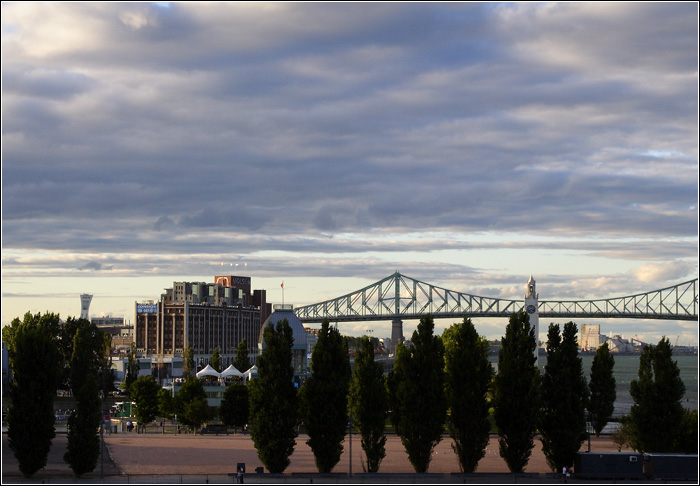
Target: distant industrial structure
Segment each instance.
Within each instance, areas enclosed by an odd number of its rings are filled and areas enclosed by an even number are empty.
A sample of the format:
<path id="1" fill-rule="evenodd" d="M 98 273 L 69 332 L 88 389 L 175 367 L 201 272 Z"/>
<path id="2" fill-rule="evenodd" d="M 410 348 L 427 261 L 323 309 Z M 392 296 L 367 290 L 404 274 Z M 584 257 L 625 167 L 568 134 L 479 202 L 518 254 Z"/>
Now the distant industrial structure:
<path id="1" fill-rule="evenodd" d="M 579 327 L 578 341 L 579 349 L 583 351 L 594 351 L 600 346 L 600 325 L 582 324 Z"/>
<path id="2" fill-rule="evenodd" d="M 196 282 L 174 282 L 172 288 L 165 289 L 159 302 L 148 301 L 135 303 L 134 343 L 136 356 L 139 360 L 141 370 L 151 370 L 151 374 L 160 380 L 183 376 L 184 362 L 183 356 L 187 348 L 192 348 L 196 367 L 203 367 L 208 364 L 215 349 L 219 350 L 222 366 L 227 367 L 235 359 L 238 345 L 244 338 L 247 342 L 249 358 L 254 359 L 258 354 L 258 343 L 262 325 L 272 312 L 271 304 L 266 303 L 266 290 L 251 290 L 251 277 L 239 276 L 215 276 L 214 283 Z"/>

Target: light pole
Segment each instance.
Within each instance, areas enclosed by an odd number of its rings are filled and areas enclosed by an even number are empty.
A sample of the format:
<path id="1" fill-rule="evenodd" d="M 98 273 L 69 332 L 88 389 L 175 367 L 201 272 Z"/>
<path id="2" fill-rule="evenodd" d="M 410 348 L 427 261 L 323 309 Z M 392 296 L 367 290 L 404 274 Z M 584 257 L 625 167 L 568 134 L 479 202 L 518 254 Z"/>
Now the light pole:
<path id="1" fill-rule="evenodd" d="M 104 392 L 100 390 L 100 443 L 101 447 L 100 454 L 100 478 L 103 479 L 104 477 L 104 420 Z"/>
<path id="2" fill-rule="evenodd" d="M 353 420 L 352 411 L 350 411 L 349 419 L 348 423 L 349 441 L 349 476 L 351 479 L 352 475 L 352 426 Z"/>

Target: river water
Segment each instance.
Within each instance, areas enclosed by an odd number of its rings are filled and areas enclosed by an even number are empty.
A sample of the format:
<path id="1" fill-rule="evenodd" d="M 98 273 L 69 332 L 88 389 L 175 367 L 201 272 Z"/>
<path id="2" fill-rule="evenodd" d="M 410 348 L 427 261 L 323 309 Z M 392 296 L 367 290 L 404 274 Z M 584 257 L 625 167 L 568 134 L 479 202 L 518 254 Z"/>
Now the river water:
<path id="1" fill-rule="evenodd" d="M 613 371 L 616 381 L 617 396 L 613 416 L 617 417 L 623 415 L 629 414 L 633 401 L 629 393 L 631 381 L 638 379 L 639 363 L 639 355 L 623 355 L 613 354 L 615 361 L 615 366 Z M 686 391 L 682 406 L 694 410 L 698 410 L 698 356 L 686 355 L 681 355 L 672 357 L 677 363 L 680 371 L 680 375 L 686 387 Z M 585 377 L 590 381 L 590 372 L 594 356 L 595 355 L 581 355 Z M 539 365 L 542 374 L 547 361 L 545 355 L 539 355 Z M 498 355 L 490 355 L 490 359 L 493 363 L 497 363 Z"/>

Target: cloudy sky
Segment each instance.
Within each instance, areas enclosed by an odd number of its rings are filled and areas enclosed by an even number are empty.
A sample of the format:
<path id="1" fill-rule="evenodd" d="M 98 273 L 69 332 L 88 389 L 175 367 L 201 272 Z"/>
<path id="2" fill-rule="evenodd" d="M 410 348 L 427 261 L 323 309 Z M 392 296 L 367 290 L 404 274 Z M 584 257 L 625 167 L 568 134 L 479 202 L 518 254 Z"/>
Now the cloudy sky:
<path id="1" fill-rule="evenodd" d="M 521 299 L 530 273 L 536 278 L 541 300 L 608 298 L 660 289 L 698 277 L 698 7 L 696 3 L 354 3 L 8 3 L 2 3 L 2 325 L 28 311 L 80 315 L 79 293 L 94 294 L 90 314 L 134 317 L 134 302 L 156 298 L 175 281 L 212 281 L 216 274 L 250 275 L 272 302 L 284 301 L 301 306 L 349 293 L 396 272 L 446 288 L 484 296 Z M 698 343 L 698 322 L 587 320 L 608 331 L 657 341 L 664 334 L 689 345 Z M 347 334 L 390 335 L 390 323 L 342 325 Z M 505 322 L 477 320 L 480 333 L 492 338 L 502 336 Z M 406 322 L 407 337 L 417 323 Z"/>

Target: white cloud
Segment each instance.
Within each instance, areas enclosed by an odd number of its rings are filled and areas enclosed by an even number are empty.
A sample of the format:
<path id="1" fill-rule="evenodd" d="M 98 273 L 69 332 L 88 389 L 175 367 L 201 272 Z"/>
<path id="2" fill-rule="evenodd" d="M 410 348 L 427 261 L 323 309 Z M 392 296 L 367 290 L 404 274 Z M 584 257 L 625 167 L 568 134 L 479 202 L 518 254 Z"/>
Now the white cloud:
<path id="1" fill-rule="evenodd" d="M 686 277 L 688 268 L 684 262 L 676 261 L 670 261 L 661 264 L 651 263 L 643 265 L 637 268 L 632 269 L 631 272 L 640 282 L 645 282 L 673 281 Z"/>

